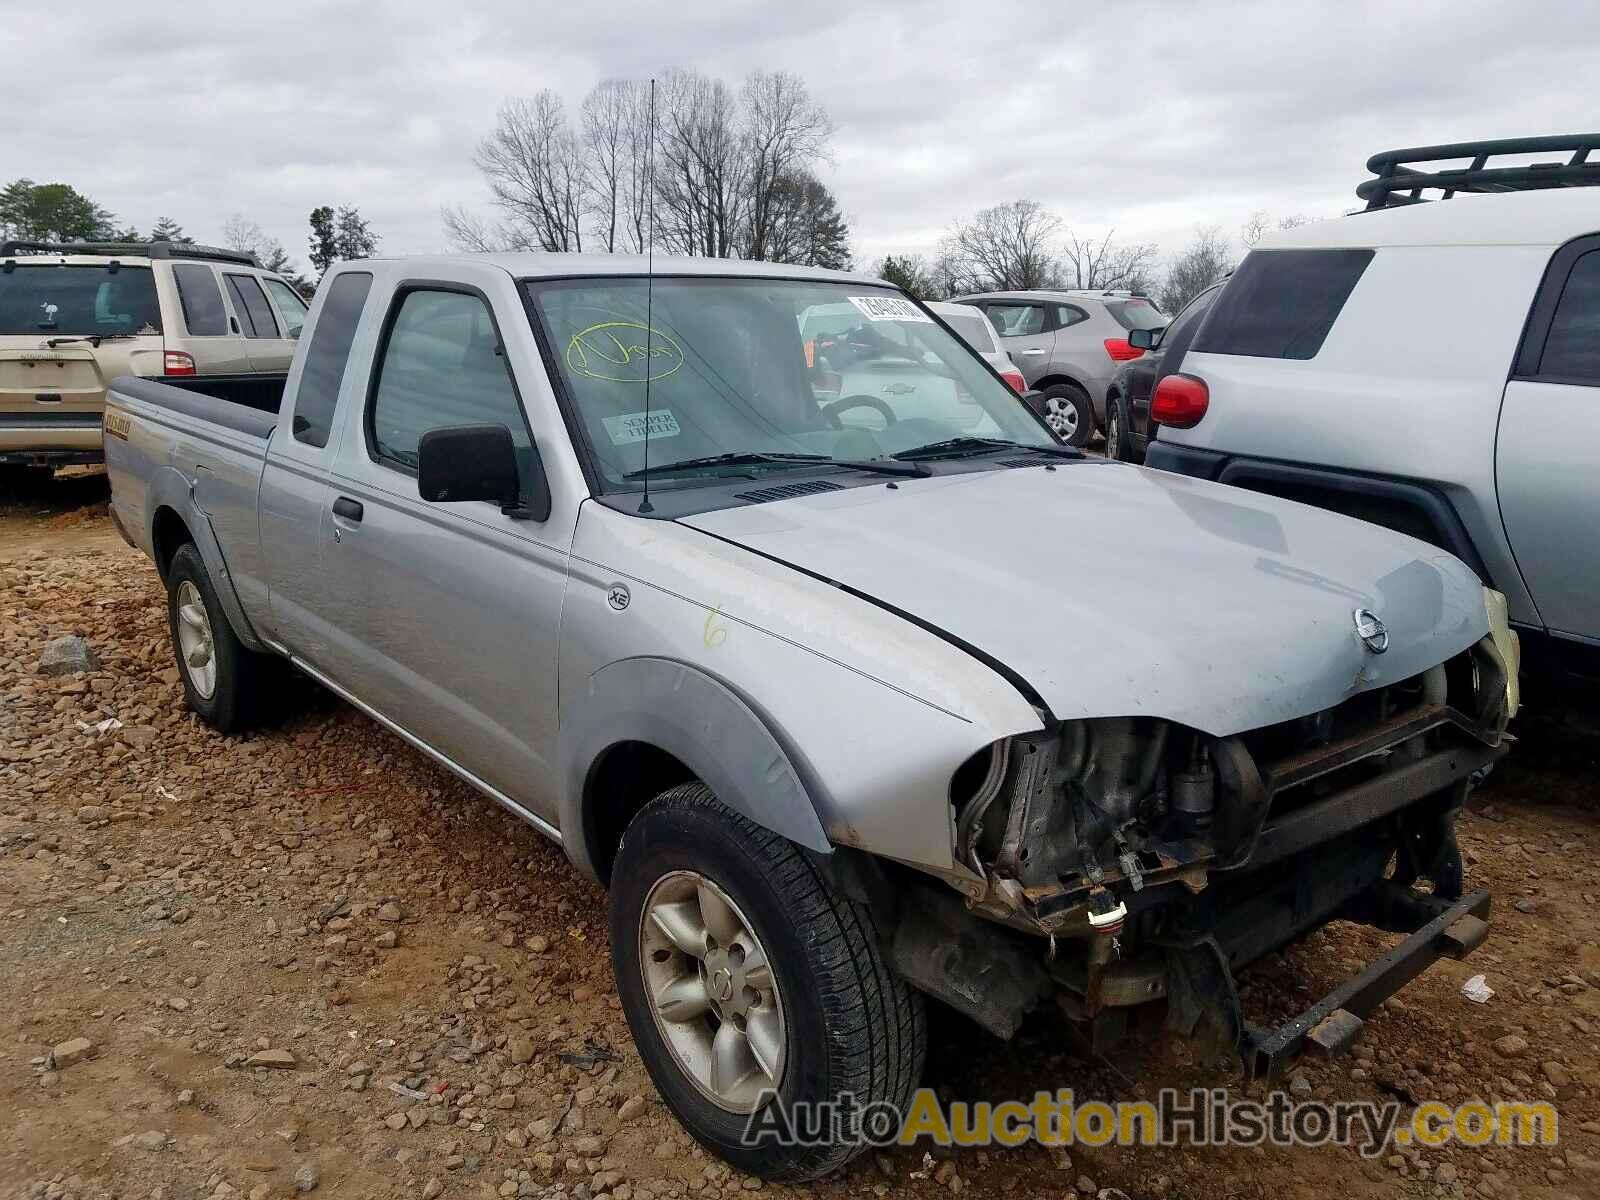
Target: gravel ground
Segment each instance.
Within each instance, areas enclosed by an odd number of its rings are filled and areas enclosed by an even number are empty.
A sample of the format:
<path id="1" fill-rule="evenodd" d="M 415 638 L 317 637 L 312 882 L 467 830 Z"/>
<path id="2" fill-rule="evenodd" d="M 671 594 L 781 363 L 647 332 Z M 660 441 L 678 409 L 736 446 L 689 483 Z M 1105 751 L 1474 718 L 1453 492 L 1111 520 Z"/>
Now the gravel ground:
<path id="1" fill-rule="evenodd" d="M 753 1190 L 884 1196 L 984 1195 L 1133 1197 L 1600 1196 L 1600 854 L 1595 777 L 1599 701 L 1536 696 L 1516 750 L 1475 798 L 1461 832 L 1471 880 L 1496 894 L 1492 939 L 1468 963 L 1441 963 L 1376 1014 L 1355 1054 L 1334 1064 L 1305 1063 L 1298 1089 L 1325 1099 L 1553 1098 L 1563 1117 L 1559 1148 L 1427 1151 L 1365 1161 L 1353 1150 L 1025 1149 L 870 1155 L 811 1190 L 763 1187 L 701 1154 L 663 1108 L 640 1064 L 613 994 L 601 892 L 571 869 L 557 850 L 379 728 L 309 684 L 282 724 L 246 738 L 220 738 L 183 709 L 155 572 L 108 531 L 102 481 L 90 478 L 0 496 L 0 1041 L 0 1197 L 432 1196 L 717 1197 Z M 1149 1097 L 1159 1088 L 1234 1085 L 1233 1075 L 1158 1036 L 1108 1058 L 1071 1049 L 1058 1024 L 1042 1013 L 1008 1046 L 952 1019 L 936 1021 L 928 1082 L 949 1098 L 1029 1098 L 1039 1088 L 1074 1087 L 1080 1099 Z M 1245 1006 L 1258 1021 L 1290 1015 L 1383 948 L 1383 936 L 1337 925 L 1257 967 L 1244 982 Z M 99 660 L 90 673 L 53 677 L 36 672 L 45 643 L 66 633 L 85 636 Z M 1481 970 L 1498 994 L 1482 1007 L 1460 997 L 1460 983 Z"/>

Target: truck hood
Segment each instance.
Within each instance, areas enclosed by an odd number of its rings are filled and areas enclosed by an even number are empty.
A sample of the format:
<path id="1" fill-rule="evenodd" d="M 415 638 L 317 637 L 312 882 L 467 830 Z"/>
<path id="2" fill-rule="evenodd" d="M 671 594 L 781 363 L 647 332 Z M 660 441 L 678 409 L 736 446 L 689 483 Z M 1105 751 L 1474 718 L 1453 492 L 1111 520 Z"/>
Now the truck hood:
<path id="1" fill-rule="evenodd" d="M 1478 578 L 1455 557 L 1411 537 L 1298 503 L 1145 468 L 1089 461 L 908 479 L 683 517 L 687 525 L 834 583 L 923 624 L 1022 680 L 1058 719 L 1134 715 L 1161 716 L 1218 737 L 1314 713 L 1359 692 L 1410 678 L 1472 645 L 1489 630 Z M 1388 649 L 1374 654 L 1356 634 L 1354 613 L 1363 607 L 1378 615 L 1388 629 Z"/>

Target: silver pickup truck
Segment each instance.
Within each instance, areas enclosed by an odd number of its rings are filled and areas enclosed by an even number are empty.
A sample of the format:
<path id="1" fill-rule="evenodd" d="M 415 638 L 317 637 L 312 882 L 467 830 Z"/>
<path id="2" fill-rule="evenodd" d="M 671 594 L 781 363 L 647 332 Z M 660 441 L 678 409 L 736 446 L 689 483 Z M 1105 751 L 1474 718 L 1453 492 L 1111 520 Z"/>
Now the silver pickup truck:
<path id="1" fill-rule="evenodd" d="M 771 1117 L 844 1102 L 846 1114 L 907 1103 L 926 1055 L 925 995 L 1008 1038 L 1032 1009 L 1110 1040 L 1136 1007 L 1165 1003 L 1169 1026 L 1222 1039 L 1253 1073 L 1271 1073 L 1309 1040 L 1338 1050 L 1377 1003 L 1441 954 L 1467 954 L 1486 932 L 1487 894 L 1465 892 L 1453 828 L 1473 776 L 1497 758 L 1515 701 L 1516 648 L 1499 599 L 1448 553 L 1403 535 L 1273 497 L 1088 457 L 1057 442 L 1024 402 L 930 312 L 875 278 L 749 263 L 569 256 L 513 255 L 364 261 L 337 266 L 322 282 L 286 384 L 226 397 L 131 377 L 114 383 L 104 426 L 116 525 L 161 572 L 187 703 L 220 731 L 240 729 L 273 694 L 276 661 L 285 658 L 548 835 L 609 890 L 612 957 L 626 1017 L 660 1094 L 697 1139 L 741 1168 L 771 1178 L 813 1178 L 850 1158 L 872 1131 L 842 1119 L 810 1139 Z M 1260 1029 L 1239 1008 L 1233 971 L 1337 916 L 1409 934 L 1399 947 L 1287 1025 Z M 805 312 L 842 303 L 908 347 L 892 389 L 842 397 L 800 332 Z M 1087 644 L 1062 637 L 1091 612 L 1101 635 Z"/>

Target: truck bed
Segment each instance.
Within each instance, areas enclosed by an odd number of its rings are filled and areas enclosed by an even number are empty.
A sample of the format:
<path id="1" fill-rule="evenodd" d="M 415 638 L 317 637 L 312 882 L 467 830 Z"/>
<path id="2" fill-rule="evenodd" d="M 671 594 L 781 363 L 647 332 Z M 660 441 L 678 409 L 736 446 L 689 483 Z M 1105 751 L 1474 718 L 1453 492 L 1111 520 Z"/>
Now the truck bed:
<path id="1" fill-rule="evenodd" d="M 287 373 L 263 374 L 178 376 L 159 379 L 124 376 L 113 381 L 113 391 L 177 413 L 216 423 L 238 432 L 265 439 L 276 426 L 278 413 L 282 403 Z"/>

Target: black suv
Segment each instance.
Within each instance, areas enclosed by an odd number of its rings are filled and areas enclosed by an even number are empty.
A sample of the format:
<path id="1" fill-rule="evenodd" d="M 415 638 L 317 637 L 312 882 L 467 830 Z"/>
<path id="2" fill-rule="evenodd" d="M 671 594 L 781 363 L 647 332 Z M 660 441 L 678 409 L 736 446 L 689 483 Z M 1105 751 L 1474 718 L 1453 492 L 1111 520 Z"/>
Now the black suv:
<path id="1" fill-rule="evenodd" d="M 1178 371 L 1184 354 L 1226 280 L 1219 280 L 1195 296 L 1164 329 L 1131 329 L 1129 339 L 1131 346 L 1147 349 L 1145 354 L 1124 364 L 1117 370 L 1107 391 L 1106 410 L 1106 457 L 1117 460 L 1143 462 L 1147 445 L 1155 437 L 1149 418 L 1150 399 L 1161 379 Z"/>

